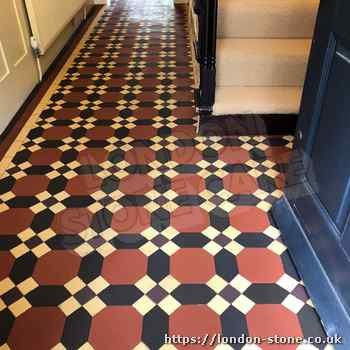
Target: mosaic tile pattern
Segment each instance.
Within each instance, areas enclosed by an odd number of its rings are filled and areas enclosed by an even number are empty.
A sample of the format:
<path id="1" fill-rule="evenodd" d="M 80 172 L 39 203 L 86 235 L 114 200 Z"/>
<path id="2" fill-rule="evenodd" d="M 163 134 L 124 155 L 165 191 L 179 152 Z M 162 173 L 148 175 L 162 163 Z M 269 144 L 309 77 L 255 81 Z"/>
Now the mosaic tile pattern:
<path id="1" fill-rule="evenodd" d="M 284 173 L 292 145 L 292 137 L 203 138 L 195 136 L 191 64 L 184 8 L 173 9 L 165 0 L 151 1 L 119 0 L 105 13 L 0 180 L 0 349 L 85 349 L 182 349 L 164 344 L 165 333 L 195 336 L 218 333 L 228 336 L 263 336 L 275 334 L 293 336 L 324 335 L 319 320 L 268 213 L 272 203 L 282 195 Z M 253 349 L 271 349 L 266 344 Z"/>

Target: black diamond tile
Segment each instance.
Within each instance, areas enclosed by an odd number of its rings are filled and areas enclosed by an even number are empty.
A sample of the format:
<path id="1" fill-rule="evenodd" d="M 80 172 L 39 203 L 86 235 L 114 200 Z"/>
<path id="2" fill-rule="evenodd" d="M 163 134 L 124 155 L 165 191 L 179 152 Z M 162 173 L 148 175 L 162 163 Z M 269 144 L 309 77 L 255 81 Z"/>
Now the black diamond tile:
<path id="1" fill-rule="evenodd" d="M 88 287 L 86 286 L 75 294 L 74 297 L 81 305 L 83 305 L 85 304 L 96 296 L 94 292 Z"/>
<path id="2" fill-rule="evenodd" d="M 1 296 L 1 297 L 5 304 L 9 306 L 10 305 L 21 299 L 22 295 L 22 294 L 16 287 L 14 288 L 13 288 L 9 291 Z"/>
<path id="3" fill-rule="evenodd" d="M 168 294 L 164 289 L 157 285 L 148 292 L 148 294 L 147 294 L 150 299 L 156 303 L 158 303 L 164 299 Z"/>

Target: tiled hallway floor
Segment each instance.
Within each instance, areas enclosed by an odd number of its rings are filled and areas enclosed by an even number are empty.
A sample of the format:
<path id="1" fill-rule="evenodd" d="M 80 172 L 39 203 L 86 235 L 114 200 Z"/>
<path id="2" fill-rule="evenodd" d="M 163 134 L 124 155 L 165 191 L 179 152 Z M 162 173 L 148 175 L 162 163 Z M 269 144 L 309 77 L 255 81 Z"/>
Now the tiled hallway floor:
<path id="1" fill-rule="evenodd" d="M 184 8 L 173 9 L 168 2 L 160 0 L 119 0 L 103 15 L 24 141 L 18 143 L 18 151 L 1 175 L 0 187 L 0 349 L 28 350 L 65 349 L 181 349 L 180 346 L 164 345 L 164 334 L 196 336 L 219 333 L 228 336 L 268 336 L 272 335 L 307 336 L 323 334 L 318 318 L 295 271 L 278 230 L 272 226 L 268 213 L 270 206 L 282 193 L 283 175 L 292 144 L 292 137 L 203 138 L 195 136 L 191 66 Z M 296 346 L 260 346 L 249 349 L 295 349 Z M 202 348 L 191 345 L 187 349 Z"/>

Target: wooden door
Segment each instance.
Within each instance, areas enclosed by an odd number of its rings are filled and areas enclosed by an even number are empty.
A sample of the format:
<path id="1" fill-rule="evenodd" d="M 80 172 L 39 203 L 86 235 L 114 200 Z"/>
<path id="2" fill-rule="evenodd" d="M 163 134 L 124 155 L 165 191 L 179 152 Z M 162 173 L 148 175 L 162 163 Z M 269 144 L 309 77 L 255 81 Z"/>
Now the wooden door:
<path id="1" fill-rule="evenodd" d="M 350 348 L 350 20 L 350 2 L 346 0 L 322 0 L 319 11 L 303 96 L 293 155 L 287 177 L 287 184 L 284 198 L 273 207 L 273 215 L 279 226 L 296 264 L 323 320 L 328 334 L 338 334 L 344 337 L 344 349 Z"/>
<path id="2" fill-rule="evenodd" d="M 23 103 L 39 80 L 36 63 L 30 45 L 30 34 L 23 3 L 21 0 L 1 0 L 0 7 L 0 134 L 3 132 L 13 116 Z"/>

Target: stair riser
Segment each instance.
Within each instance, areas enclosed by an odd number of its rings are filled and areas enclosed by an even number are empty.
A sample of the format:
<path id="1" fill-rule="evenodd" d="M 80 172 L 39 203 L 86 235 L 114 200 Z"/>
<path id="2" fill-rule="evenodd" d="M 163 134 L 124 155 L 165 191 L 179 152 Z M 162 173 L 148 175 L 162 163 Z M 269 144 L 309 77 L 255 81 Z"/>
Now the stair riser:
<path id="1" fill-rule="evenodd" d="M 250 0 L 248 5 L 246 0 L 219 0 L 218 33 L 218 37 L 223 38 L 312 38 L 319 0 L 290 0 L 286 1 L 266 0 Z"/>
<path id="2" fill-rule="evenodd" d="M 252 114 L 298 114 L 302 92 L 302 88 L 292 87 L 265 87 L 221 87 L 216 89 L 216 101 L 214 105 L 213 112 L 214 115 L 222 115 L 243 114 L 247 115 Z"/>
<path id="3" fill-rule="evenodd" d="M 295 59 L 291 60 L 282 58 L 277 62 L 259 61 L 261 62 L 249 62 L 246 60 L 237 58 L 234 60 L 230 60 L 230 62 L 219 60 L 217 67 L 217 86 L 303 86 L 306 70 L 306 59 Z M 234 69 L 231 67 L 239 67 L 239 69 Z"/>
<path id="4" fill-rule="evenodd" d="M 218 41 L 217 60 L 217 86 L 302 86 L 305 78 L 309 49 L 309 41 L 305 40 L 279 40 L 275 39 L 269 40 L 260 39 L 254 40 L 226 39 Z"/>

